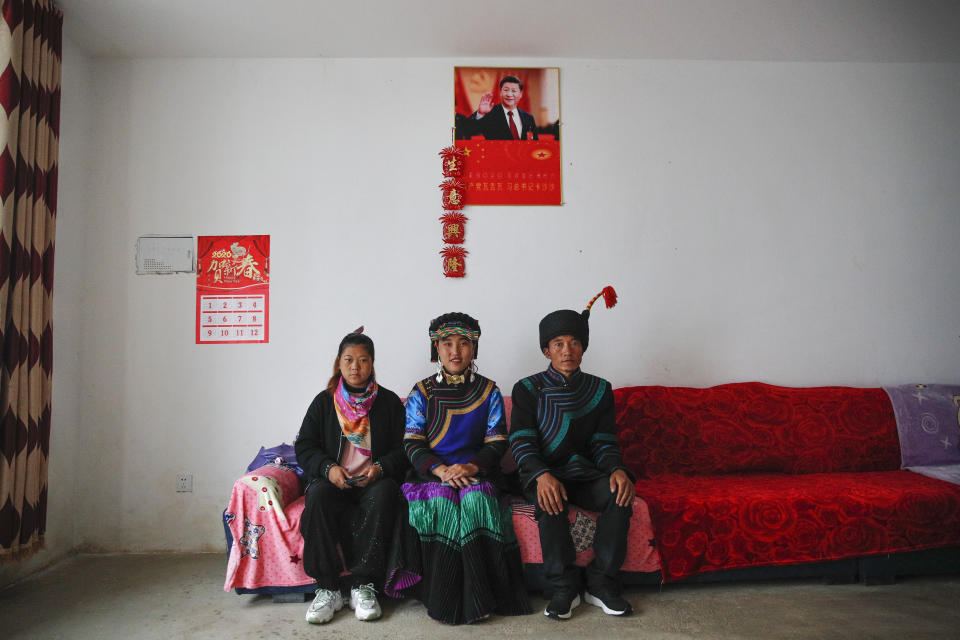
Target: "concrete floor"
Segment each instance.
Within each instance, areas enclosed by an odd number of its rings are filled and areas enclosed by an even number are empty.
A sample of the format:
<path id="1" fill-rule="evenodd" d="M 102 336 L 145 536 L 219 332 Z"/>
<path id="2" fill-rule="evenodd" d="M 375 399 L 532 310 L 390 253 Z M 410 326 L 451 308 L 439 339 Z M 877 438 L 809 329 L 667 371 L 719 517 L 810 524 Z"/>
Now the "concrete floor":
<path id="1" fill-rule="evenodd" d="M 80 555 L 0 591 L 0 638 L 287 638 L 342 638 L 352 640 L 371 638 L 429 638 L 554 637 L 560 633 L 569 638 L 773 639 L 818 638 L 960 638 L 960 575 L 910 578 L 886 586 L 824 585 L 812 580 L 687 585 L 630 587 L 625 593 L 637 612 L 625 620 L 606 616 L 596 607 L 582 605 L 568 622 L 556 622 L 541 615 L 546 602 L 538 596 L 533 599 L 537 612 L 528 616 L 497 618 L 473 626 L 449 627 L 430 620 L 419 602 L 384 600 L 384 618 L 375 622 L 358 622 L 347 608 L 326 625 L 312 627 L 303 620 L 308 603 L 274 604 L 269 597 L 242 596 L 222 591 L 226 559 L 223 554 L 175 554 L 167 555 Z"/>

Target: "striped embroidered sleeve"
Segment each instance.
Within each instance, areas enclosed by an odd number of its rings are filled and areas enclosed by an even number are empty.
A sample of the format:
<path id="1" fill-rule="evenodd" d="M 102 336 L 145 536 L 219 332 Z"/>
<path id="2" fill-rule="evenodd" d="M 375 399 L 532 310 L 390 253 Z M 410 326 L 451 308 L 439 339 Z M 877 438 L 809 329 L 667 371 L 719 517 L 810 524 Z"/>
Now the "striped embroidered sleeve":
<path id="1" fill-rule="evenodd" d="M 531 390 L 532 384 L 528 388 L 529 378 L 515 384 L 512 393 L 513 404 L 511 418 L 510 446 L 514 457 L 523 473 L 531 480 L 548 471 L 549 467 L 542 458 L 540 447 L 540 438 L 536 420 L 536 398 Z"/>
<path id="2" fill-rule="evenodd" d="M 503 397 L 498 387 L 494 386 L 488 401 L 487 428 L 485 434 L 483 446 L 478 450 L 471 461 L 479 467 L 480 471 L 484 473 L 498 467 L 508 445 Z"/>
<path id="3" fill-rule="evenodd" d="M 426 419 L 425 412 L 425 399 L 418 387 L 415 386 L 408 396 L 406 404 L 406 423 L 403 447 L 406 455 L 414 468 L 423 476 L 430 477 L 432 469 L 439 465 L 443 464 L 443 460 L 434 454 L 428 445 L 425 430 Z"/>
<path id="4" fill-rule="evenodd" d="M 611 473 L 621 468 L 633 479 L 623 460 L 616 435 L 615 411 L 612 390 L 609 382 L 603 381 L 606 386 L 603 396 L 597 409 L 597 420 L 596 429 L 589 441 L 591 456 L 598 469 Z"/>

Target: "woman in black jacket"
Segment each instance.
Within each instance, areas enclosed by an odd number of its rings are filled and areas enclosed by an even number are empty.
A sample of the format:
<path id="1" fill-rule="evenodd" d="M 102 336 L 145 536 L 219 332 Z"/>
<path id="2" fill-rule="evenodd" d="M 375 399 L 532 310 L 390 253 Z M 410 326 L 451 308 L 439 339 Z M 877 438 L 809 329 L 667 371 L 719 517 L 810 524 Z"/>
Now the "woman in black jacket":
<path id="1" fill-rule="evenodd" d="M 341 340 L 331 378 L 326 389 L 316 396 L 307 411 L 295 444 L 296 456 L 308 482 L 300 530 L 304 540 L 303 566 L 306 573 L 317 580 L 316 596 L 306 615 L 306 621 L 317 624 L 327 622 L 345 604 L 338 578 L 344 565 L 337 550 L 339 543 L 351 583 L 349 604 L 359 620 L 374 620 L 382 615 L 375 593 L 383 584 L 387 553 L 399 501 L 399 483 L 410 465 L 402 449 L 405 420 L 404 406 L 395 393 L 376 384 L 374 370 L 374 344 L 361 328 Z"/>

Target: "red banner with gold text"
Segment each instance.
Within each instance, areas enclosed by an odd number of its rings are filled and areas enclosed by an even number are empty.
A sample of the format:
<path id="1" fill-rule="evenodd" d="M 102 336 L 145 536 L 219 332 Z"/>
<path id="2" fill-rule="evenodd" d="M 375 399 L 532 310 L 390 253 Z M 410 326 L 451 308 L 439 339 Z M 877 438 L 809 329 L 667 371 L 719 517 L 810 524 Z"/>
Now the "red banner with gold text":
<path id="1" fill-rule="evenodd" d="M 456 146 L 463 149 L 465 154 L 465 170 L 462 179 L 467 185 L 466 205 L 560 205 L 562 201 L 560 143 L 556 140 L 508 141 L 474 139 L 455 141 Z"/>

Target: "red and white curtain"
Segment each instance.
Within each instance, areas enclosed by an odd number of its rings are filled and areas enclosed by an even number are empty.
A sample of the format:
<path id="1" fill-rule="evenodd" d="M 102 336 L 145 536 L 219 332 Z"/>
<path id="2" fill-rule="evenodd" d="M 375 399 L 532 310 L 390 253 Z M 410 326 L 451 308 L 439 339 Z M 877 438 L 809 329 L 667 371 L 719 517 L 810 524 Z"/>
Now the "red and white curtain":
<path id="1" fill-rule="evenodd" d="M 57 189 L 62 37 L 62 12 L 50 0 L 3 0 L 0 24 L 0 210 L 0 561 L 28 557 L 42 547 L 46 525 L 47 483 L 51 407 L 52 335 L 52 300 Z"/>

